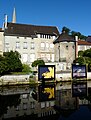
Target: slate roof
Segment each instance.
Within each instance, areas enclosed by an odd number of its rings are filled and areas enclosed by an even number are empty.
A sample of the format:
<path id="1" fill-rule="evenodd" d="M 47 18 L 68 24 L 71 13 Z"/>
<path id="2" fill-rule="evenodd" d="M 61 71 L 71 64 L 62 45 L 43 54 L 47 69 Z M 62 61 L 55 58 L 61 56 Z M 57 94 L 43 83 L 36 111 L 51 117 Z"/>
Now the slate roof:
<path id="1" fill-rule="evenodd" d="M 57 27 L 53 26 L 42 26 L 32 25 L 22 24 L 12 23 L 8 23 L 8 28 L 6 29 L 4 34 L 6 35 L 19 36 L 36 36 L 36 33 L 39 34 L 37 33 L 42 34 L 55 35 L 55 36 L 59 35 L 59 31 L 58 31 Z"/>
<path id="2" fill-rule="evenodd" d="M 64 32 L 62 33 L 61 33 L 57 39 L 52 43 L 56 44 L 54 43 L 65 42 L 76 42 L 74 38 L 66 33 Z"/>
<path id="3" fill-rule="evenodd" d="M 91 42 L 91 36 L 88 36 L 86 40 L 87 42 Z"/>

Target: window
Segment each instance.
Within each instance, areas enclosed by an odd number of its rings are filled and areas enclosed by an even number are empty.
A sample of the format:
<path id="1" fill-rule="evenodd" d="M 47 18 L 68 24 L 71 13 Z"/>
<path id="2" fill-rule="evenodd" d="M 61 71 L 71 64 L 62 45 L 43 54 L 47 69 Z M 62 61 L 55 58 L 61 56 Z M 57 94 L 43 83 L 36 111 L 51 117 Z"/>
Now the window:
<path id="1" fill-rule="evenodd" d="M 34 42 L 31 42 L 31 49 L 34 49 Z"/>
<path id="2" fill-rule="evenodd" d="M 30 105 L 33 110 L 35 108 L 35 104 L 34 101 L 29 103 L 31 104 Z"/>
<path id="3" fill-rule="evenodd" d="M 49 43 L 46 43 L 46 48 L 49 48 Z"/>
<path id="4" fill-rule="evenodd" d="M 17 38 L 18 39 L 19 39 L 18 35 Z"/>
<path id="5" fill-rule="evenodd" d="M 66 50 L 68 50 L 68 45 L 66 45 Z"/>
<path id="6" fill-rule="evenodd" d="M 46 107 L 49 107 L 50 103 L 49 105 L 49 101 L 46 102 Z"/>
<path id="7" fill-rule="evenodd" d="M 23 59 L 22 57 L 23 61 L 23 62 L 27 62 L 28 60 L 28 56 L 25 52 L 23 55 Z"/>
<path id="8" fill-rule="evenodd" d="M 54 62 L 54 54 L 52 54 L 52 58 L 51 61 Z"/>
<path id="9" fill-rule="evenodd" d="M 41 102 L 41 108 L 45 108 L 45 102 Z"/>
<path id="10" fill-rule="evenodd" d="M 16 48 L 20 48 L 20 42 L 16 42 Z"/>
<path id="11" fill-rule="evenodd" d="M 27 42 L 24 42 L 23 49 L 27 49 Z"/>
<path id="12" fill-rule="evenodd" d="M 20 106 L 16 106 L 16 111 L 19 111 L 20 110 Z"/>
<path id="13" fill-rule="evenodd" d="M 41 54 L 41 58 L 45 57 L 45 54 Z"/>
<path id="14" fill-rule="evenodd" d="M 42 49 L 43 47 L 44 49 L 45 45 L 42 41 L 41 46 Z"/>
<path id="15" fill-rule="evenodd" d="M 74 45 L 72 47 L 74 50 Z"/>
<path id="16" fill-rule="evenodd" d="M 24 39 L 27 39 L 27 37 L 24 37 Z"/>
<path id="17" fill-rule="evenodd" d="M 51 36 L 46 34 L 40 34 L 40 38 L 51 39 Z"/>
<path id="18" fill-rule="evenodd" d="M 30 62 L 33 62 L 35 59 L 35 54 L 33 53 L 31 54 L 30 55 Z"/>
<path id="19" fill-rule="evenodd" d="M 5 43 L 5 52 L 8 52 L 9 50 L 9 43 L 7 43 L 9 42 Z"/>
<path id="20" fill-rule="evenodd" d="M 50 101 L 50 106 L 54 106 L 55 102 L 54 104 L 54 101 Z"/>
<path id="21" fill-rule="evenodd" d="M 50 60 L 50 54 L 46 54 L 47 61 L 48 60 Z"/>
<path id="22" fill-rule="evenodd" d="M 42 60 L 43 59 L 44 61 L 45 57 L 45 54 L 41 54 L 40 56 Z"/>
<path id="23" fill-rule="evenodd" d="M 10 46 L 9 45 L 8 41 L 7 43 L 5 43 L 6 46 Z"/>
<path id="24" fill-rule="evenodd" d="M 23 94 L 22 97 L 24 99 L 25 99 L 29 96 L 27 94 Z"/>
<path id="25" fill-rule="evenodd" d="M 23 110 L 27 110 L 27 103 L 23 103 Z"/>
<path id="26" fill-rule="evenodd" d="M 40 34 L 40 38 L 42 38 L 42 34 Z"/>
<path id="27" fill-rule="evenodd" d="M 50 48 L 54 48 L 54 44 L 51 43 L 50 46 Z"/>

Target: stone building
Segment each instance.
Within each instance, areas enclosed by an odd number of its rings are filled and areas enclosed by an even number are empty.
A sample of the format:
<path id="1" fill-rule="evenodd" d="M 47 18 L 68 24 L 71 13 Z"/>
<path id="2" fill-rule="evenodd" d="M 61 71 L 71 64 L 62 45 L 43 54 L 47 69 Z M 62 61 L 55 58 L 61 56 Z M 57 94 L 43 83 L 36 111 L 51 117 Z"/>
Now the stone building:
<path id="1" fill-rule="evenodd" d="M 12 51 L 10 50 L 17 51 L 20 53 L 21 57 L 21 61 L 24 63 L 32 64 L 30 63 L 37 59 L 42 59 L 46 62 L 50 62 L 48 61 L 54 62 L 54 46 L 53 42 L 55 38 L 56 38 L 58 34 L 59 36 L 59 32 L 57 28 L 52 26 L 42 26 L 30 25 L 22 24 L 12 23 L 8 23 L 7 25 L 7 29 L 4 30 L 4 40 L 3 38 L 4 46 L 4 51 L 2 52 Z"/>
<path id="2" fill-rule="evenodd" d="M 76 40 L 72 37 L 66 33 L 64 32 L 62 33 L 61 33 L 57 39 L 53 42 L 55 47 L 55 61 L 58 62 L 63 62 L 64 65 L 66 62 L 66 70 L 68 67 L 68 70 L 70 66 L 71 67 L 72 62 L 73 64 L 73 60 L 75 60 L 76 56 Z"/>

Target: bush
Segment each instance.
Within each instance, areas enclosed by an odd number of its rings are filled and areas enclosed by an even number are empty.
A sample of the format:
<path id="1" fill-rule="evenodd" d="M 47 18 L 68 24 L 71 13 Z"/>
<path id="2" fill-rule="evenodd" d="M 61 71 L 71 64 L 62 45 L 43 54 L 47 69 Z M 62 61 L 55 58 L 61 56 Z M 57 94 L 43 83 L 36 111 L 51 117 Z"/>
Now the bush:
<path id="1" fill-rule="evenodd" d="M 37 67 L 39 65 L 45 65 L 45 62 L 42 60 L 36 60 L 32 63 L 32 67 Z"/>
<path id="2" fill-rule="evenodd" d="M 30 66 L 26 64 L 23 64 L 23 67 L 22 72 L 26 72 L 27 73 L 32 72 Z"/>

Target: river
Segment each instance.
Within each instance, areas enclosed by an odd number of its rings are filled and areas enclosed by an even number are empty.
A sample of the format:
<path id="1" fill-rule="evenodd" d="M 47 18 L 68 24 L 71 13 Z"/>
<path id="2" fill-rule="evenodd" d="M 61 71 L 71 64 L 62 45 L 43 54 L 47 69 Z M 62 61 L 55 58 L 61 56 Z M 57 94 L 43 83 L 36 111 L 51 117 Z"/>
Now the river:
<path id="1" fill-rule="evenodd" d="M 91 120 L 91 81 L 76 81 L 72 82 L 66 82 L 41 84 L 34 86 L 36 85 L 25 85 L 15 86 L 11 86 L 3 87 L 5 86 L 0 87 L 0 120 L 20 120 L 18 119 L 25 120 L 51 120 L 49 119 L 56 120 Z"/>

